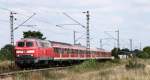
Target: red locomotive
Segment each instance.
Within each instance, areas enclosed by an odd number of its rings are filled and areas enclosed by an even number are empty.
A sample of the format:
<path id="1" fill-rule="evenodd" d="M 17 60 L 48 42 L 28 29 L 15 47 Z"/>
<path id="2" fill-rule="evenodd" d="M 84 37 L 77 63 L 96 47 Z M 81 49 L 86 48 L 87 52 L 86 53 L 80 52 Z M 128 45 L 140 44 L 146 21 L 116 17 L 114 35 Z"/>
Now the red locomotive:
<path id="1" fill-rule="evenodd" d="M 103 50 L 97 49 L 90 49 L 90 51 L 88 51 L 87 52 L 86 47 L 79 45 L 74 45 L 66 43 L 51 41 L 37 39 L 31 38 L 25 38 L 18 41 L 17 41 L 15 49 L 15 54 L 16 58 L 15 60 L 16 64 L 20 66 L 22 65 L 26 65 L 30 64 L 32 65 L 38 63 L 48 63 L 49 65 L 49 62 L 62 61 L 68 61 L 72 60 L 73 61 L 77 61 L 91 59 L 112 59 L 111 53 Z"/>

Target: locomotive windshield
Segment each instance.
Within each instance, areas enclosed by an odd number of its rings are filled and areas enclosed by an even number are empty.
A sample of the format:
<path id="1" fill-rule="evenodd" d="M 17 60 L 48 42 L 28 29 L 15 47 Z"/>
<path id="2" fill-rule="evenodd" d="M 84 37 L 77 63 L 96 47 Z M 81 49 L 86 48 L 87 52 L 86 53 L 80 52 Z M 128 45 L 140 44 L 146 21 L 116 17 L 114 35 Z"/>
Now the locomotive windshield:
<path id="1" fill-rule="evenodd" d="M 32 47 L 33 46 L 33 42 L 26 42 L 26 47 Z"/>
<path id="2" fill-rule="evenodd" d="M 26 47 L 24 46 L 28 47 L 32 47 L 33 46 L 33 42 L 18 42 L 18 45 L 16 46 L 21 47 Z"/>
<path id="3" fill-rule="evenodd" d="M 18 42 L 18 45 L 16 46 L 20 47 L 24 47 L 25 45 L 25 43 L 23 42 Z"/>

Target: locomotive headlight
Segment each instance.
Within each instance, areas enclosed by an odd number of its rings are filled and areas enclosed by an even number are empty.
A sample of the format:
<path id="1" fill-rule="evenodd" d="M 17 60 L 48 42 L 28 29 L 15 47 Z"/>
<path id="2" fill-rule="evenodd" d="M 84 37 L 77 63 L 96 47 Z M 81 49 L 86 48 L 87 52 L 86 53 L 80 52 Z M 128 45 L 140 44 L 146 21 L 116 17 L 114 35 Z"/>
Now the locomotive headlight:
<path id="1" fill-rule="evenodd" d="M 32 50 L 27 50 L 26 53 L 34 53 L 36 51 Z"/>
<path id="2" fill-rule="evenodd" d="M 23 53 L 23 51 L 19 50 L 17 50 L 16 53 Z"/>

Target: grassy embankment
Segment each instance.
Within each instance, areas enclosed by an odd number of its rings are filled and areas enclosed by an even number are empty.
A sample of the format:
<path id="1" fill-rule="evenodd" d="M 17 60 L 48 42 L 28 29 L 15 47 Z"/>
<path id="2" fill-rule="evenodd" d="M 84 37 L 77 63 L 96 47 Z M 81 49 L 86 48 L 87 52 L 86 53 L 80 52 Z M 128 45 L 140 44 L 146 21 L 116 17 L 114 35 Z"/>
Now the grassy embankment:
<path id="1" fill-rule="evenodd" d="M 0 73 L 6 72 L 14 70 L 18 69 L 17 68 L 15 65 L 15 63 L 7 60 L 3 61 L 0 61 Z"/>
<path id="2" fill-rule="evenodd" d="M 138 61 L 136 62 L 143 63 L 147 66 L 144 68 L 138 68 L 126 69 L 125 65 L 128 64 L 128 60 L 114 61 L 96 62 L 93 60 L 86 61 L 83 63 L 79 65 L 77 65 L 70 69 L 65 70 L 61 70 L 45 71 L 33 72 L 31 73 L 17 74 L 10 78 L 9 76 L 9 80 L 149 80 L 150 78 L 150 60 L 144 60 L 138 59 Z"/>
<path id="3" fill-rule="evenodd" d="M 48 71 L 36 72 L 36 73 L 34 72 L 30 73 L 18 74 L 13 77 L 14 80 L 78 80 L 76 79 L 81 80 L 91 80 L 91 78 L 92 78 L 94 77 L 91 77 L 95 75 L 96 77 L 96 73 L 103 71 L 107 69 L 113 68 L 117 66 L 121 66 L 124 62 L 125 64 L 125 61 L 119 62 L 121 61 L 107 61 L 103 62 L 103 61 L 98 62 L 94 60 L 88 60 L 90 61 L 86 61 L 79 65 L 77 65 L 70 69 L 64 70 L 60 70 Z"/>

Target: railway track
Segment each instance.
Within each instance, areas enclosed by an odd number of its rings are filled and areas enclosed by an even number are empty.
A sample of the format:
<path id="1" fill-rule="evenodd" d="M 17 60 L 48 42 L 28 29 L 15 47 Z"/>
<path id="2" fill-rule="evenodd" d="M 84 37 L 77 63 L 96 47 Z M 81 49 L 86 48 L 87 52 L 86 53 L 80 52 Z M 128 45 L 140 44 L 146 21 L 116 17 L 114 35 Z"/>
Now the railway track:
<path id="1" fill-rule="evenodd" d="M 13 75 L 18 74 L 25 73 L 36 72 L 41 71 L 54 70 L 59 70 L 71 68 L 74 66 L 68 66 L 66 67 L 55 67 L 49 68 L 37 69 L 23 70 L 14 71 L 2 73 L 0 74 L 0 78 L 1 78 Z"/>

